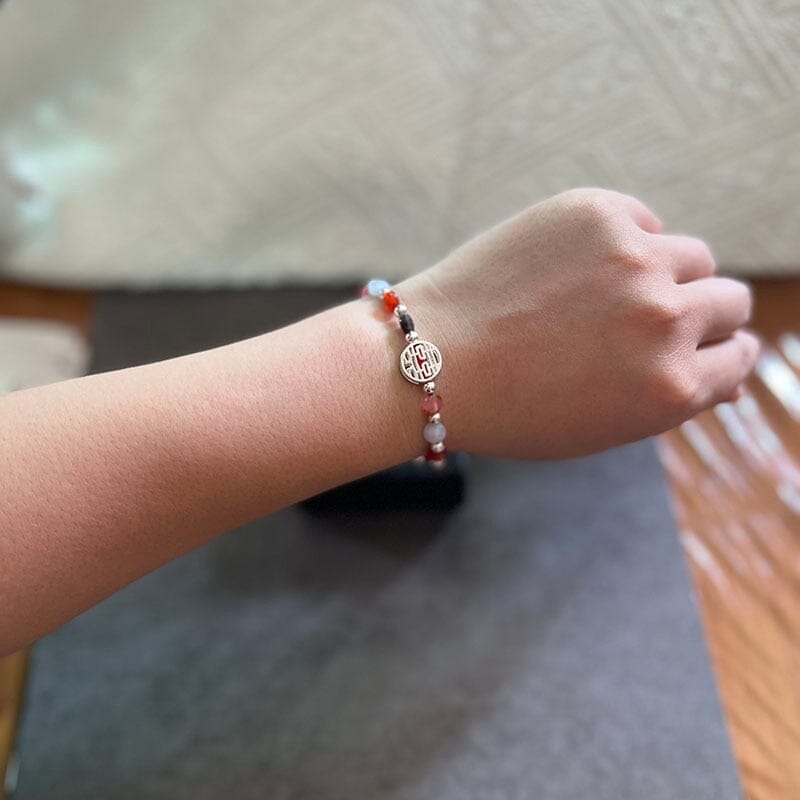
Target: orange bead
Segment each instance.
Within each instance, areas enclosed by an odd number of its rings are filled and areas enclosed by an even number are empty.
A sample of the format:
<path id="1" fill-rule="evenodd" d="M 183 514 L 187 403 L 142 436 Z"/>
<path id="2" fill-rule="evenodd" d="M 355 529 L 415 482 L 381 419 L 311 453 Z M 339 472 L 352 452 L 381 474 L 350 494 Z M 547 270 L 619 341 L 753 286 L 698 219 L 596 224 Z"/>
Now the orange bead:
<path id="1" fill-rule="evenodd" d="M 383 300 L 384 306 L 389 313 L 393 312 L 396 306 L 400 304 L 400 299 L 394 291 L 390 290 L 383 293 Z"/>
<path id="2" fill-rule="evenodd" d="M 433 461 L 437 462 L 445 460 L 447 456 L 447 452 L 444 448 L 439 452 L 433 451 L 429 445 L 426 449 L 425 453 L 425 457 L 426 461 Z"/>

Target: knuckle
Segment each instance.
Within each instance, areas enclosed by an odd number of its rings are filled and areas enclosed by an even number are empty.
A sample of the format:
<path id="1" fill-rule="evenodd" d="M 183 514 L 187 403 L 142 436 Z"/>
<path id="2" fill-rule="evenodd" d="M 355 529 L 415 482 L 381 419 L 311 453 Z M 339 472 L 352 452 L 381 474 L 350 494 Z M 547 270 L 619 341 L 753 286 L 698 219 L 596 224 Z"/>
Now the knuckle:
<path id="1" fill-rule="evenodd" d="M 578 188 L 565 191 L 561 196 L 574 214 L 585 224 L 595 224 L 607 222 L 614 214 L 614 207 L 610 199 L 603 190 L 592 188 Z"/>
<path id="2" fill-rule="evenodd" d="M 607 226 L 613 218 L 615 209 L 607 197 L 597 194 L 589 194 L 578 202 L 576 209 L 584 221 L 590 225 L 601 226 Z"/>
<path id="3" fill-rule="evenodd" d="M 660 328 L 672 329 L 681 325 L 686 318 L 688 311 L 688 306 L 673 298 L 658 298 L 651 301 L 649 305 L 649 312 L 654 324 Z"/>
<path id="4" fill-rule="evenodd" d="M 605 194 L 605 190 L 596 187 L 588 186 L 578 186 L 563 191 L 557 196 L 568 202 L 575 203 L 579 203 L 588 197 L 601 196 Z"/>
<path id="5" fill-rule="evenodd" d="M 667 412 L 679 417 L 687 415 L 693 410 L 701 387 L 698 379 L 692 372 L 673 364 L 656 368 L 650 377 L 649 386 L 651 398 L 655 405 Z"/>
<path id="6" fill-rule="evenodd" d="M 661 293 L 654 293 L 639 300 L 634 306 L 632 313 L 634 323 L 639 330 L 650 333 L 659 338 L 676 333 L 681 329 L 687 319 L 689 312 L 689 307 L 677 298 Z"/>
<path id="7" fill-rule="evenodd" d="M 618 238 L 611 244 L 609 256 L 613 263 L 629 272 L 640 273 L 646 273 L 654 268 L 656 260 L 651 246 L 642 237 L 628 236 Z"/>

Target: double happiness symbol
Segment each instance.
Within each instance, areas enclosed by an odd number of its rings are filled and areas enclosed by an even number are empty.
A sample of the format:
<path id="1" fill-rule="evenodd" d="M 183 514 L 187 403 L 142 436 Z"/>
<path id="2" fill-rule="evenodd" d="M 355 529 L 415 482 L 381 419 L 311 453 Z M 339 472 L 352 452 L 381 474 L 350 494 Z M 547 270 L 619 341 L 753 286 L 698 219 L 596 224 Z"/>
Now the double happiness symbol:
<path id="1" fill-rule="evenodd" d="M 400 365 L 401 371 L 405 378 L 411 382 L 421 384 L 433 380 L 440 371 L 442 360 L 441 354 L 437 347 L 428 341 L 418 340 L 408 345 L 402 352 L 400 358 Z"/>

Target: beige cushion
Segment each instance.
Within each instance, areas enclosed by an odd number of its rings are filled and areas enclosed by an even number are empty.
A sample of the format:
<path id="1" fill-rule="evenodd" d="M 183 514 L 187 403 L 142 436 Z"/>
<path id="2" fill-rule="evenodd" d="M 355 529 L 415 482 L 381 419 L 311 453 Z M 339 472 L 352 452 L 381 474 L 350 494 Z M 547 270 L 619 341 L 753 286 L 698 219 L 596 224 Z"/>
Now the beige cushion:
<path id="1" fill-rule="evenodd" d="M 94 284 L 240 283 L 372 275 L 400 276 L 427 265 L 471 234 L 533 201 L 573 185 L 598 184 L 638 193 L 675 229 L 707 236 L 723 264 L 738 270 L 788 271 L 800 263 L 800 133 L 798 17 L 789 7 L 746 0 L 735 4 L 520 0 L 373 2 L 351 0 L 262 3 L 251 0 L 139 0 L 135 2 L 24 0 L 0 10 L 0 130 L 13 167 L 44 186 L 39 202 L 28 211 L 41 223 L 12 256 L 8 269 L 22 277 Z"/>
<path id="2" fill-rule="evenodd" d="M 77 377 L 85 373 L 88 367 L 89 353 L 85 339 L 72 326 L 48 321 L 1 318 L 0 323 L 0 394 Z"/>

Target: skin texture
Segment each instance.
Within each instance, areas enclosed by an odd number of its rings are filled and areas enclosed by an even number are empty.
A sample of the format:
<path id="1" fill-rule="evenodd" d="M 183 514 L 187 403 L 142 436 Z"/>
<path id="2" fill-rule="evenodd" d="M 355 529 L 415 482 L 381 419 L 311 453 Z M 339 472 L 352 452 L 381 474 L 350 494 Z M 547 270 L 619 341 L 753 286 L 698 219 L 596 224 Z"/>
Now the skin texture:
<path id="1" fill-rule="evenodd" d="M 349 302 L 267 335 L 186 357 L 15 393 L 0 399 L 0 654 L 26 645 L 143 574 L 219 534 L 323 490 L 414 457 L 422 451 L 420 389 L 407 383 L 396 368 L 401 342 L 395 323 L 373 298 Z M 396 286 L 422 334 L 443 351 L 444 367 L 439 380 L 449 449 L 523 458 L 562 458 L 588 453 L 663 431 L 708 406 L 731 397 L 754 364 L 759 342 L 741 328 L 750 317 L 750 293 L 742 283 L 713 276 L 714 262 L 705 244 L 693 238 L 661 234 L 661 222 L 638 200 L 612 192 L 585 188 L 565 193 L 530 208 L 464 245 L 434 266 Z"/>
<path id="2" fill-rule="evenodd" d="M 732 279 L 714 277 L 715 263 L 708 246 L 697 238 L 661 234 L 661 222 L 645 205 L 630 196 L 598 189 L 575 189 L 533 206 L 462 246 L 437 265 L 397 285 L 420 329 L 447 354 L 446 409 L 450 446 L 479 453 L 526 458 L 560 458 L 583 455 L 669 429 L 709 406 L 732 397 L 754 364 L 760 346 L 756 336 L 741 329 L 752 313 L 749 287 Z"/>

